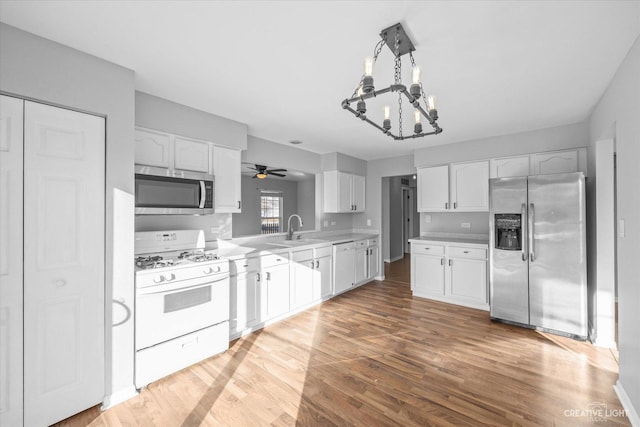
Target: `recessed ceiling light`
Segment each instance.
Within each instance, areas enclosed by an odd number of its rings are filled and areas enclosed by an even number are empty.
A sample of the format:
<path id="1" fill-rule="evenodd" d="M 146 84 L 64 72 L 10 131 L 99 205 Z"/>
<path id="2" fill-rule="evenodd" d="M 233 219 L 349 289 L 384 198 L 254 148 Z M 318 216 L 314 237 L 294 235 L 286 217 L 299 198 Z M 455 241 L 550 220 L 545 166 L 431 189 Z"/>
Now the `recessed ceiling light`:
<path id="1" fill-rule="evenodd" d="M 289 141 L 289 143 L 294 145 L 298 145 L 302 144 L 302 141 L 298 140 L 293 140 Z"/>

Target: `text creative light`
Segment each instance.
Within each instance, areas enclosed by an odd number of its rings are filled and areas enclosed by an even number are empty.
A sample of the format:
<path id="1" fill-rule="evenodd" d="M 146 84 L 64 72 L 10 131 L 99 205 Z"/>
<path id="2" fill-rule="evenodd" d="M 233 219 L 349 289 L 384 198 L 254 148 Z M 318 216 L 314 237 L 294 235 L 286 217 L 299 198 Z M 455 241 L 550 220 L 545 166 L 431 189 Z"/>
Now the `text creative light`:
<path id="1" fill-rule="evenodd" d="M 381 40 L 375 45 L 374 56 L 365 58 L 363 75 L 351 97 L 342 101 L 342 107 L 364 121 L 396 140 L 410 139 L 439 134 L 442 130 L 437 123 L 438 115 L 435 103 L 435 96 L 431 95 L 427 96 L 424 92 L 421 79 L 422 71 L 420 67 L 416 65 L 412 53 L 416 49 L 400 23 L 380 31 Z M 398 92 L 398 99 L 396 103 L 398 107 L 398 126 L 395 135 L 392 130 L 389 105 L 384 106 L 382 126 L 366 116 L 367 109 L 366 100 L 381 95 L 394 92 Z M 373 75 L 379 53 L 384 45 L 389 46 L 394 56 L 394 83 L 385 88 L 376 90 Z M 413 134 L 407 136 L 403 135 L 403 112 L 402 108 L 403 98 L 413 107 L 414 121 Z M 410 57 L 412 68 L 412 85 L 408 88 L 402 84 L 402 62 L 401 57 L 406 54 Z M 429 132 L 423 132 L 422 117 L 430 124 L 433 130 Z M 351 107 L 352 102 L 357 104 L 355 109 Z"/>

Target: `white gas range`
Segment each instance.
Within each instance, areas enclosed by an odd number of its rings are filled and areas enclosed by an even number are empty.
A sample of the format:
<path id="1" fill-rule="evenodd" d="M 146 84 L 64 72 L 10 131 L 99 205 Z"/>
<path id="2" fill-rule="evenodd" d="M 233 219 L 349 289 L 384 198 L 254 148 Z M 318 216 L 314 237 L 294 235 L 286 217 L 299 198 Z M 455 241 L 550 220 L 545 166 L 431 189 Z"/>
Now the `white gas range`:
<path id="1" fill-rule="evenodd" d="M 170 231 L 137 232 L 135 245 L 136 263 L 136 281 L 135 342 L 136 357 L 135 384 L 139 388 L 190 365 L 227 349 L 229 340 L 229 263 L 215 254 L 204 251 L 205 243 L 203 230 L 174 230 Z"/>

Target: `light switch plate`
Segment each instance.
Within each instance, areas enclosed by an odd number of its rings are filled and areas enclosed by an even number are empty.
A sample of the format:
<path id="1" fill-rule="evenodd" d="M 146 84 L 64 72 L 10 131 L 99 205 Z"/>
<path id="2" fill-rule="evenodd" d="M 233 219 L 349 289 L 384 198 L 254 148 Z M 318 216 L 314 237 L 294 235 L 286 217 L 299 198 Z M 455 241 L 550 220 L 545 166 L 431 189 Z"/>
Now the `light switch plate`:
<path id="1" fill-rule="evenodd" d="M 425 224 L 426 223 L 430 223 L 432 222 L 432 218 L 431 215 L 424 215 Z"/>
<path id="2" fill-rule="evenodd" d="M 329 226 L 329 222 L 328 220 L 324 220 L 324 227 L 328 227 Z"/>
<path id="3" fill-rule="evenodd" d="M 461 222 L 461 228 L 470 229 L 471 227 L 471 223 L 467 222 L 463 222 L 462 224 Z"/>
<path id="4" fill-rule="evenodd" d="M 371 219 L 367 219 L 367 226 L 371 226 Z"/>

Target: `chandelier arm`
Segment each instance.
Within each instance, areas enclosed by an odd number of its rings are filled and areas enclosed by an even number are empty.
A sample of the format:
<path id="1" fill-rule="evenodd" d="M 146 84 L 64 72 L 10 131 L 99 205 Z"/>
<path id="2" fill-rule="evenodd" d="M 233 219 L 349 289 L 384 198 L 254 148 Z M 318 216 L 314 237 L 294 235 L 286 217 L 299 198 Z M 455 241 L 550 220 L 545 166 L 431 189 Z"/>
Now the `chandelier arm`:
<path id="1" fill-rule="evenodd" d="M 402 90 L 406 91 L 406 87 L 403 85 L 392 85 L 383 89 L 377 90 L 357 96 L 355 96 L 346 100 L 349 104 L 356 101 L 369 99 L 385 93 L 390 92 L 402 91 Z"/>
<path id="2" fill-rule="evenodd" d="M 353 109 L 348 105 L 347 100 L 344 100 L 342 104 L 343 108 L 352 113 L 356 117 L 368 123 L 385 134 L 391 137 L 395 140 L 402 140 L 419 138 L 420 137 L 438 134 L 442 132 L 442 129 L 436 126 L 435 130 L 431 132 L 425 133 L 413 134 L 409 136 L 397 136 L 393 134 L 390 130 L 386 130 L 362 114 Z"/>
<path id="3" fill-rule="evenodd" d="M 430 113 L 425 110 L 419 103 L 419 99 L 412 96 L 410 94 L 405 88 L 402 92 L 408 99 L 410 103 L 414 106 L 414 108 L 418 109 L 420 112 L 429 122 L 434 128 L 437 126 L 436 120 L 435 120 L 431 117 Z"/>

